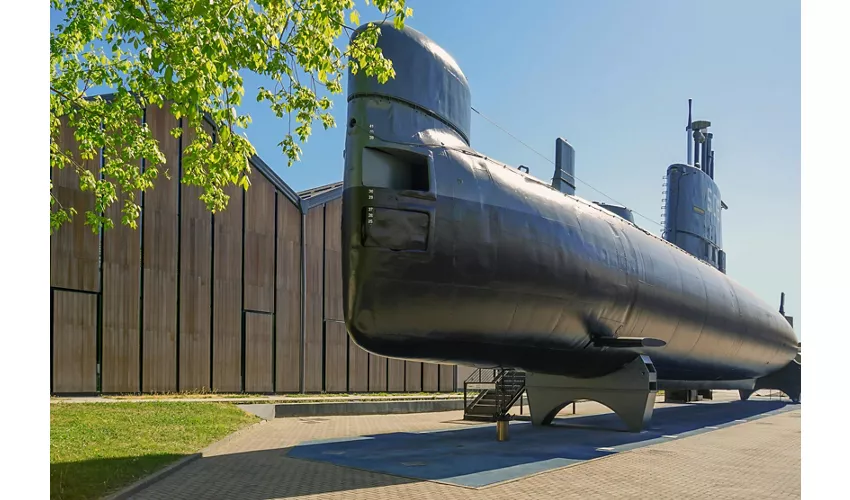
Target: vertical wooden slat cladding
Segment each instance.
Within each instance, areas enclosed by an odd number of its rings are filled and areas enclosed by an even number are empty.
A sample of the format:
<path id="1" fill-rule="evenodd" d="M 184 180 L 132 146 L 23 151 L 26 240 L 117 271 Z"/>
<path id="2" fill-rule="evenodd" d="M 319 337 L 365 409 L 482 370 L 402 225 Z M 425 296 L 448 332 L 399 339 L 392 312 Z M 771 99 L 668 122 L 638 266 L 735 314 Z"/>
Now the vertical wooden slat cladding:
<path id="1" fill-rule="evenodd" d="M 51 236 L 50 260 L 51 286 L 76 290 L 99 291 L 99 239 L 98 234 L 85 224 L 85 211 L 94 209 L 94 195 L 90 192 L 82 192 L 79 186 L 79 179 L 74 165 L 67 165 L 64 169 L 51 169 L 54 196 L 59 204 L 67 209 L 73 207 L 77 212 L 70 222 L 65 224 Z M 95 154 L 94 159 L 85 161 L 81 159 L 73 131 L 64 120 L 57 141 L 63 151 L 69 151 L 76 162 L 97 176 L 100 169 L 100 156 Z"/>
<path id="2" fill-rule="evenodd" d="M 388 392 L 403 392 L 405 389 L 405 361 L 396 359 L 389 359 L 388 368 L 389 371 L 388 376 Z"/>
<path id="3" fill-rule="evenodd" d="M 300 390 L 300 370 L 301 316 L 301 214 L 296 205 L 279 192 L 278 197 L 278 220 L 277 277 L 276 282 L 277 292 L 276 317 L 277 339 L 276 388 L 277 392 L 292 392 Z"/>
<path id="4" fill-rule="evenodd" d="M 267 314 L 245 312 L 245 335 L 246 339 L 245 350 L 245 392 L 269 392 L 273 391 L 272 382 L 272 347 L 273 315 Z"/>
<path id="5" fill-rule="evenodd" d="M 166 163 L 159 166 L 159 174 L 153 189 L 145 192 L 144 235 L 144 256 L 143 273 L 144 277 L 143 322 L 143 372 L 142 389 L 146 392 L 174 391 L 176 387 L 177 272 L 178 206 L 178 180 L 179 142 L 169 132 L 178 126 L 178 122 L 171 113 L 169 104 L 162 107 L 149 106 L 146 113 L 146 121 L 166 158 Z M 171 178 L 165 176 L 166 169 Z"/>
<path id="6" fill-rule="evenodd" d="M 53 390 L 57 393 L 80 393 L 96 391 L 97 294 L 54 290 L 54 353 Z"/>
<path id="7" fill-rule="evenodd" d="M 365 392 L 369 390 L 369 353 L 353 342 L 349 340 L 349 364 L 348 368 L 349 384 L 349 391 L 354 392 Z M 344 325 L 340 324 L 343 334 L 347 336 Z"/>
<path id="8" fill-rule="evenodd" d="M 305 256 L 306 260 L 305 327 L 305 392 L 318 392 L 323 390 L 322 385 L 323 344 L 322 340 L 323 272 L 324 206 L 319 206 L 309 210 L 306 217 L 306 229 Z"/>
<path id="9" fill-rule="evenodd" d="M 436 392 L 439 390 L 438 371 L 438 365 L 431 363 L 423 363 L 422 370 L 422 391 L 427 392 Z"/>
<path id="10" fill-rule="evenodd" d="M 248 310 L 270 312 L 274 310 L 274 277 L 275 190 L 271 183 L 259 172 L 253 169 L 250 177 L 251 185 L 245 196 L 245 280 L 244 308 Z"/>
<path id="11" fill-rule="evenodd" d="M 324 241 L 324 313 L 325 335 L 325 390 L 331 392 L 344 392 L 347 388 L 347 380 L 348 336 L 341 321 L 343 316 L 342 295 L 341 240 L 341 200 L 337 199 L 325 204 Z"/>
<path id="12" fill-rule="evenodd" d="M 387 358 L 369 353 L 369 391 L 374 392 L 383 392 L 387 391 Z"/>
<path id="13" fill-rule="evenodd" d="M 119 192 L 118 198 L 106 213 L 115 223 L 113 228 L 103 234 L 102 352 L 102 391 L 106 393 L 125 392 L 135 392 L 139 390 L 139 338 L 140 254 L 140 231 L 120 223 L 121 213 L 127 194 Z M 134 195 L 134 202 L 138 204 L 140 200 L 140 192 Z"/>
<path id="14" fill-rule="evenodd" d="M 347 388 L 346 379 L 347 335 L 345 331 L 344 325 L 338 323 L 330 322 L 326 324 L 326 340 L 325 344 L 326 348 L 325 367 L 325 391 L 330 392 L 346 392 Z"/>
<path id="15" fill-rule="evenodd" d="M 209 388 L 210 374 L 210 349 L 211 265 L 211 243 L 212 227 L 211 214 L 206 206 L 199 198 L 203 192 L 203 188 L 183 184 L 181 198 L 180 305 L 180 379 L 180 390 L 197 390 Z M 183 134 L 183 147 L 187 147 L 194 138 L 194 132 L 186 125 Z"/>
<path id="16" fill-rule="evenodd" d="M 231 185 L 224 189 L 230 199 L 225 210 L 215 215 L 214 241 L 214 280 L 213 301 L 214 305 L 213 330 L 213 390 L 236 393 L 241 390 L 241 380 L 242 278 L 242 218 L 244 189 Z"/>
<path id="17" fill-rule="evenodd" d="M 406 361 L 406 373 L 405 390 L 409 392 L 417 392 L 422 391 L 422 385 L 421 381 L 422 373 L 422 362 L 414 362 Z"/>
<path id="18" fill-rule="evenodd" d="M 439 390 L 442 392 L 450 392 L 455 391 L 454 382 L 454 366 L 450 365 L 441 364 L 439 367 L 440 376 L 439 383 Z"/>

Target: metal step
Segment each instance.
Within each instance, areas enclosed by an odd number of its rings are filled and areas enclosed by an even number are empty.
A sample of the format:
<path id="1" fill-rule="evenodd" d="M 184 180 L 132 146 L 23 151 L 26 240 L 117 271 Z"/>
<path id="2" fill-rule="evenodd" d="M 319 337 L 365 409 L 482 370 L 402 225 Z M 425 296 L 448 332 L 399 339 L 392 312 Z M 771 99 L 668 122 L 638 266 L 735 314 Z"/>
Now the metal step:
<path id="1" fill-rule="evenodd" d="M 504 407 L 511 401 L 522 397 L 521 395 L 525 388 L 525 372 L 506 369 L 496 372 L 486 374 L 486 378 L 493 381 L 495 388 L 485 389 L 478 393 L 474 405 L 464 411 L 464 418 L 470 420 L 494 421 L 497 415 L 509 409 Z M 477 379 L 482 379 L 483 371 L 479 370 L 478 375 L 469 377 L 468 381 L 475 383 Z"/>

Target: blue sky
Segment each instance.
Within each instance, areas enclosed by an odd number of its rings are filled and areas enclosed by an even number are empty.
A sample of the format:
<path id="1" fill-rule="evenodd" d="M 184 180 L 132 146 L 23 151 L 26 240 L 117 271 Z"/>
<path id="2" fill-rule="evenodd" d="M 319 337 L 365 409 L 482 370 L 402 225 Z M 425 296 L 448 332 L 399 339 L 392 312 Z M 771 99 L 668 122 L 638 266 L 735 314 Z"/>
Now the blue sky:
<path id="1" fill-rule="evenodd" d="M 694 118 L 711 120 L 716 154 L 716 180 L 729 210 L 723 213 L 723 238 L 729 275 L 777 308 L 780 292 L 786 292 L 786 313 L 795 317 L 795 329 L 800 337 L 800 2 L 759 0 L 702 2 L 617 0 L 591 1 L 538 0 L 527 3 L 503 0 L 407 0 L 415 12 L 408 24 L 429 36 L 454 56 L 470 82 L 473 106 L 546 156 L 554 159 L 554 140 L 561 135 L 576 148 L 577 195 L 593 200 L 617 201 L 660 223 L 663 177 L 668 164 L 685 161 L 687 98 L 694 98 Z M 343 128 L 325 131 L 316 123 L 313 136 L 304 144 L 302 161 L 289 167 L 277 146 L 287 126 L 250 97 L 255 87 L 267 83 L 246 74 L 246 106 L 254 121 L 246 132 L 258 153 L 294 189 L 301 190 L 342 179 Z M 533 176 L 550 179 L 553 167 L 541 157 L 473 113 L 471 146 L 507 164 L 529 166 Z M 339 124 L 345 123 L 345 94 L 334 98 L 334 114 Z M 637 215 L 637 223 L 658 235 L 661 228 Z M 361 20 L 371 19 L 361 2 Z M 611 197 L 607 198 L 588 187 L 588 183 Z"/>

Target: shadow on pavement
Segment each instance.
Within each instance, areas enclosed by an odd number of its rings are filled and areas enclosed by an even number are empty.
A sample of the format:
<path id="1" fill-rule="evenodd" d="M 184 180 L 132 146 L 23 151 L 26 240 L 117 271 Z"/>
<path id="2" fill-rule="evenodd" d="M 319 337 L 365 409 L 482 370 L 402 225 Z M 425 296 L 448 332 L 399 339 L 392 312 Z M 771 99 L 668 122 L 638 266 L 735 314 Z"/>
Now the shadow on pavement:
<path id="1" fill-rule="evenodd" d="M 50 498 L 57 500 L 69 500 L 99 498 L 111 491 L 122 488 L 184 457 L 180 454 L 157 454 L 127 457 L 98 459 L 73 462 L 61 462 L 50 465 Z"/>
<path id="2" fill-rule="evenodd" d="M 292 497 L 350 490 L 358 496 L 369 497 L 369 489 L 429 480 L 475 488 L 566 466 L 632 449 L 693 435 L 795 409 L 799 406 L 777 401 L 738 401 L 726 403 L 695 404 L 655 409 L 652 428 L 640 433 L 623 432 L 615 415 L 608 414 L 556 419 L 553 426 L 536 428 L 526 421 L 511 422 L 509 442 L 496 442 L 493 424 L 414 433 L 395 433 L 307 442 L 294 447 L 201 458 L 142 492 L 134 498 L 236 498 L 248 500 Z"/>

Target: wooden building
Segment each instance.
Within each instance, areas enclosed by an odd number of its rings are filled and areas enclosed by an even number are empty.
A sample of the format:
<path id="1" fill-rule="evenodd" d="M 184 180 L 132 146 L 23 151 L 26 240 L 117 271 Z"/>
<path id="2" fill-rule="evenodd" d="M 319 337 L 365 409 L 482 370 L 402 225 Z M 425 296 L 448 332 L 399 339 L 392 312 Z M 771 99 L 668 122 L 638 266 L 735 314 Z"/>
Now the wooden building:
<path id="1" fill-rule="evenodd" d="M 141 196 L 142 214 L 137 231 L 117 223 L 113 229 L 96 233 L 84 224 L 83 211 L 93 206 L 93 196 L 80 190 L 76 176 L 70 169 L 51 172 L 55 195 L 62 206 L 74 206 L 80 214 L 50 237 L 51 393 L 117 393 L 193 391 L 242 392 L 348 392 L 455 391 L 459 384 L 456 366 L 402 361 L 369 354 L 351 341 L 342 322 L 341 231 L 341 183 L 297 194 L 257 157 L 252 158 L 251 189 L 230 188 L 229 208 L 220 214 L 211 214 L 198 198 L 201 189 L 180 183 L 183 141 L 168 134 L 170 129 L 183 126 L 166 108 L 146 108 L 144 117 L 167 159 L 171 180 L 160 174 L 154 189 Z M 61 147 L 76 151 L 72 130 L 62 128 Z M 120 200 L 109 209 L 113 219 L 120 221 Z M 86 162 L 86 167 L 98 173 L 100 158 Z"/>

